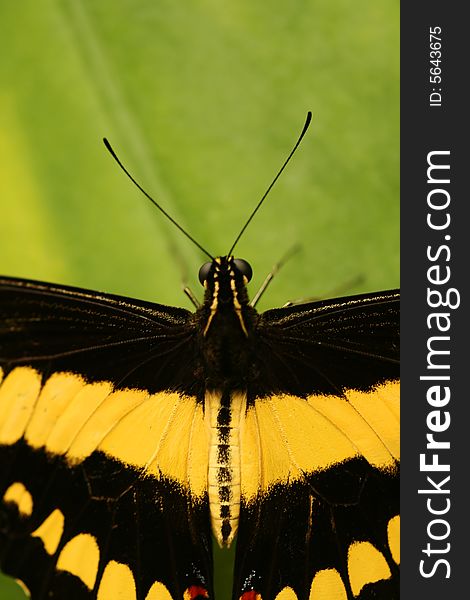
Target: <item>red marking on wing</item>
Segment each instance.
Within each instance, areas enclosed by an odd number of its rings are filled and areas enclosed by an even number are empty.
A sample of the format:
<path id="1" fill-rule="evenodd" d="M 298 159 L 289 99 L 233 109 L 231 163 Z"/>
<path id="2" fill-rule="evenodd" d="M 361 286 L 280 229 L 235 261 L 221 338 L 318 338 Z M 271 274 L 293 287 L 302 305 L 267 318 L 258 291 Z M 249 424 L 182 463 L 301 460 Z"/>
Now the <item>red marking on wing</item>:
<path id="1" fill-rule="evenodd" d="M 261 595 L 256 592 L 257 591 L 252 590 L 244 592 L 240 598 L 240 600 L 261 600 Z"/>
<path id="2" fill-rule="evenodd" d="M 198 600 L 204 598 L 209 598 L 209 594 L 207 590 L 200 586 L 190 586 L 185 592 L 184 596 L 184 600 Z"/>

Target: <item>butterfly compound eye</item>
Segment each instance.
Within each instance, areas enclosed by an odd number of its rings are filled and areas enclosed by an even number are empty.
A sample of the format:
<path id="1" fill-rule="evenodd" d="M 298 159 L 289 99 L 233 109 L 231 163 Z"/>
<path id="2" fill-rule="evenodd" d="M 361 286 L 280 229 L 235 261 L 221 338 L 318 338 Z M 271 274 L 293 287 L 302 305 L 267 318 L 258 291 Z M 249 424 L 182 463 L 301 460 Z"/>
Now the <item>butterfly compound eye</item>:
<path id="1" fill-rule="evenodd" d="M 211 269 L 212 264 L 211 262 L 207 262 L 202 265 L 199 271 L 199 279 L 200 283 L 204 286 L 204 284 L 208 277 Z"/>
<path id="2" fill-rule="evenodd" d="M 234 265 L 246 279 L 248 283 L 251 280 L 252 276 L 252 270 L 251 266 L 248 262 L 243 259 L 234 259 Z"/>

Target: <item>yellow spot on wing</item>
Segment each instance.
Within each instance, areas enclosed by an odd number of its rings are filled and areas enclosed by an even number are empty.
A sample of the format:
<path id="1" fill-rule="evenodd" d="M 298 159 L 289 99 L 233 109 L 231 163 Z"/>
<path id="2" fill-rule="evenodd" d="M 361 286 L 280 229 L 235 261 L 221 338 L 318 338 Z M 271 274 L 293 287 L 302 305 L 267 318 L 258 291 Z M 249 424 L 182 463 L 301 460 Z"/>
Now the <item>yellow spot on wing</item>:
<path id="1" fill-rule="evenodd" d="M 273 415 L 275 426 L 280 432 L 282 440 L 287 448 L 291 461 L 299 471 L 312 472 L 323 469 L 356 455 L 357 451 L 347 436 L 322 415 L 312 410 L 311 406 L 302 399 L 294 396 L 275 396 L 266 401 Z"/>
<path id="2" fill-rule="evenodd" d="M 394 404 L 397 411 L 399 400 L 399 382 L 390 382 L 369 392 L 361 392 L 353 390 L 346 391 L 345 398 L 330 396 L 308 396 L 308 403 L 313 409 L 330 421 L 332 425 L 345 435 L 351 442 L 360 454 L 366 458 L 370 464 L 378 468 L 386 469 L 395 467 L 395 461 L 399 459 L 399 420 L 389 406 Z"/>
<path id="3" fill-rule="evenodd" d="M 92 591 L 95 583 L 99 561 L 99 549 L 95 538 L 89 534 L 79 534 L 70 540 L 63 548 L 59 556 L 56 566 L 58 570 L 66 571 L 76 576 Z"/>
<path id="4" fill-rule="evenodd" d="M 337 569 L 329 569 L 321 570 L 316 573 L 311 585 L 309 597 L 309 600 L 347 600 L 347 593 L 340 575 Z"/>
<path id="5" fill-rule="evenodd" d="M 200 444 L 201 440 L 191 438 L 196 409 L 196 402 L 194 398 L 180 397 L 166 431 L 160 441 L 158 451 L 154 453 L 151 464 L 149 466 L 149 472 L 157 474 L 161 471 L 172 476 L 180 481 L 188 483 L 188 457 L 190 453 L 189 444 L 191 439 L 194 445 Z M 201 476 L 201 481 L 208 481 L 202 477 L 201 468 L 204 472 L 204 465 L 207 465 L 207 457 L 198 470 L 198 475 Z M 193 493 L 199 495 L 205 491 L 205 484 L 203 489 L 194 489 Z M 208 441 L 202 445 L 201 450 L 208 453 Z M 202 423 L 202 411 L 198 412 L 201 425 Z M 196 448 L 195 452 L 201 455 L 201 451 Z M 193 462 L 193 469 L 197 469 Z"/>
<path id="6" fill-rule="evenodd" d="M 355 542 L 349 547 L 348 554 L 348 571 L 351 588 L 354 596 L 358 596 L 363 587 L 367 584 L 390 578 L 391 574 L 390 570 L 383 555 L 369 542 Z"/>
<path id="7" fill-rule="evenodd" d="M 7 489 L 3 497 L 4 502 L 12 502 L 17 505 L 19 513 L 23 516 L 29 516 L 32 514 L 33 506 L 33 500 L 31 495 L 22 483 L 18 482 L 15 482 Z"/>
<path id="8" fill-rule="evenodd" d="M 126 419 L 129 414 L 149 398 L 149 394 L 145 391 L 124 389 L 107 394 L 86 421 L 77 434 L 67 453 L 67 456 L 82 460 L 88 456 L 94 451 L 99 448 L 105 438 L 114 430 L 119 427 L 120 422 Z M 139 439 L 140 433 L 139 429 L 127 432 L 128 435 Z M 128 443 L 128 440 L 124 440 L 120 443 L 124 446 Z"/>
<path id="9" fill-rule="evenodd" d="M 55 373 L 48 379 L 42 389 L 35 407 L 34 412 L 26 430 L 25 436 L 26 440 L 30 446 L 38 448 L 45 445 L 51 432 L 54 428 L 58 420 L 64 412 L 69 404 L 80 390 L 85 386 L 85 381 L 80 377 L 71 373 Z"/>
<path id="10" fill-rule="evenodd" d="M 151 587 L 148 593 L 145 598 L 145 600 L 173 600 L 173 599 L 167 588 L 160 582 L 155 582 Z"/>
<path id="11" fill-rule="evenodd" d="M 70 464 L 75 464 L 84 460 L 96 450 L 100 450 L 124 463 L 158 477 L 162 475 L 174 478 L 190 488 L 193 495 L 201 496 L 207 488 L 207 479 L 209 438 L 202 407 L 195 398 L 173 393 L 162 392 L 150 395 L 146 391 L 135 389 L 113 390 L 112 383 L 105 381 L 87 384 L 80 376 L 66 372 L 54 373 L 41 388 L 41 375 L 30 367 L 20 367 L 13 370 L 0 384 L 0 443 L 12 444 L 24 435 L 29 445 L 34 448 L 43 447 L 52 454 L 65 455 Z"/>
<path id="12" fill-rule="evenodd" d="M 274 484 L 303 478 L 304 474 L 323 470 L 357 456 L 364 456 L 373 467 L 385 470 L 395 469 L 399 454 L 399 382 L 389 382 L 368 392 L 347 391 L 345 397 L 312 395 L 306 399 L 289 395 L 276 395 L 256 399 L 254 406 L 249 408 L 241 425 L 240 433 L 242 494 L 248 501 Z"/>
<path id="13" fill-rule="evenodd" d="M 193 495 L 202 495 L 207 488 L 208 439 L 203 420 L 202 408 L 197 405 L 195 398 L 183 396 L 177 393 L 161 392 L 150 396 L 120 419 L 101 442 L 98 449 L 123 462 L 141 468 L 147 473 L 158 477 L 162 475 L 171 477 L 190 487 Z M 196 463 L 193 457 L 197 457 L 200 462 Z"/>
<path id="14" fill-rule="evenodd" d="M 387 529 L 388 538 L 388 542 L 392 557 L 396 564 L 400 565 L 400 517 L 401 516 L 397 515 L 389 521 Z"/>
<path id="15" fill-rule="evenodd" d="M 374 392 L 389 409 L 391 413 L 395 416 L 396 421 L 400 421 L 400 381 L 391 381 L 377 387 Z"/>
<path id="16" fill-rule="evenodd" d="M 146 467 L 151 460 L 165 435 L 170 421 L 173 417 L 180 399 L 179 395 L 175 393 L 171 394 L 162 393 L 150 396 L 119 420 L 100 443 L 99 449 L 107 454 L 116 458 L 126 464 L 130 464 L 142 467 Z"/>
<path id="17" fill-rule="evenodd" d="M 326 418 L 311 407 L 305 400 L 295 396 L 278 395 L 256 401 L 255 406 L 247 411 L 246 421 L 241 430 L 242 476 L 242 494 L 247 499 L 251 498 L 260 490 L 265 492 L 273 483 L 291 481 L 302 478 L 305 472 L 312 472 L 325 469 L 334 464 L 356 456 L 358 452 L 351 441 Z M 256 468 L 260 471 L 256 477 Z"/>
<path id="18" fill-rule="evenodd" d="M 136 589 L 134 577 L 129 567 L 127 565 L 111 560 L 105 567 L 97 595 L 97 600 L 136 600 Z"/>
<path id="19" fill-rule="evenodd" d="M 245 499 L 254 498 L 263 487 L 266 481 L 262 480 L 261 449 L 260 431 L 259 428 L 256 410 L 252 408 L 246 412 L 246 417 L 241 419 L 240 424 L 240 458 L 241 470 L 240 474 L 241 488 L 241 493 Z M 269 444 L 268 440 L 263 440 L 265 447 Z"/>
<path id="20" fill-rule="evenodd" d="M 7 444 L 12 444 L 19 440 L 23 435 L 36 403 L 41 386 L 41 377 L 38 372 L 31 368 L 27 367 L 20 367 L 11 371 L 4 380 L 0 387 L 0 443 Z"/>
<path id="21" fill-rule="evenodd" d="M 46 449 L 55 454 L 63 454 L 67 452 L 82 428 L 91 417 L 100 405 L 112 391 L 112 385 L 108 382 L 100 382 L 98 383 L 88 384 L 78 391 L 66 408 L 58 418 L 56 423 L 51 431 L 46 444 Z"/>
<path id="22" fill-rule="evenodd" d="M 64 516 L 59 509 L 55 509 L 35 531 L 30 534 L 34 537 L 37 537 L 41 539 L 47 552 L 52 556 L 56 551 L 63 533 L 64 525 Z"/>
<path id="23" fill-rule="evenodd" d="M 296 595 L 294 591 L 291 587 L 284 587 L 277 595 L 275 599 L 276 600 L 298 600 Z"/>
<path id="24" fill-rule="evenodd" d="M 188 479 L 192 495 L 202 496 L 207 489 L 208 465 L 208 454 L 209 440 L 207 428 L 205 423 L 202 405 L 197 404 L 193 416 L 192 427 L 190 436 L 188 458 Z"/>
<path id="25" fill-rule="evenodd" d="M 386 448 L 392 457 L 398 460 L 400 456 L 399 435 L 399 391 L 400 387 L 398 382 L 390 382 L 379 386 L 372 391 L 367 393 L 355 391 L 350 391 L 346 393 L 347 398 L 349 402 L 363 419 L 375 433 L 377 437 Z"/>

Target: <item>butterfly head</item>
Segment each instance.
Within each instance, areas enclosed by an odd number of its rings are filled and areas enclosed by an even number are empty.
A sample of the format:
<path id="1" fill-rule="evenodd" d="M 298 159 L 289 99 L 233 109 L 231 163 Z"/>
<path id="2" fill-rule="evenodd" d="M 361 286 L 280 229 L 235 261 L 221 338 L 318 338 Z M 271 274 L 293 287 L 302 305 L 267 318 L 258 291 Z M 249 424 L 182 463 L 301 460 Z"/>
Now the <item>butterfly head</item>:
<path id="1" fill-rule="evenodd" d="M 234 258 L 232 255 L 227 257 L 216 257 L 214 260 L 204 263 L 199 270 L 199 280 L 202 285 L 207 288 L 211 279 L 218 279 L 225 274 L 232 278 L 236 278 L 236 275 L 241 275 L 245 285 L 251 280 L 252 274 L 252 269 L 249 263 L 243 259 Z"/>
<path id="2" fill-rule="evenodd" d="M 249 263 L 243 259 L 234 258 L 232 255 L 227 257 L 217 257 L 213 260 L 202 265 L 199 271 L 199 280 L 206 290 L 206 297 L 214 298 L 215 297 L 222 303 L 228 303 L 238 296 L 242 296 L 246 295 L 246 284 L 252 279 L 252 269 Z M 242 298 L 237 298 L 241 302 Z"/>
<path id="3" fill-rule="evenodd" d="M 215 315 L 225 313 L 236 314 L 237 319 L 242 327 L 243 332 L 247 335 L 243 317 L 243 313 L 249 302 L 246 287 L 252 276 L 252 269 L 247 261 L 229 256 L 224 257 L 217 257 L 213 260 L 202 265 L 199 271 L 199 279 L 205 290 L 204 307 L 208 314 L 207 324 L 204 331 L 206 334 Z"/>

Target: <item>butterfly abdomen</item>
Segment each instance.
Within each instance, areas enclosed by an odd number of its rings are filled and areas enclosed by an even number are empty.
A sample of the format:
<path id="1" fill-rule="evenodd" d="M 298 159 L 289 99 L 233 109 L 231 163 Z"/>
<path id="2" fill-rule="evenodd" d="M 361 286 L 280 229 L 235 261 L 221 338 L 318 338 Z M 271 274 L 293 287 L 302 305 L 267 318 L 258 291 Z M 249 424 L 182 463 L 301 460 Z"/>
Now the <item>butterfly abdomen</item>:
<path id="1" fill-rule="evenodd" d="M 246 394 L 239 392 L 234 392 L 214 390 L 206 392 L 205 401 L 206 418 L 210 433 L 210 443 L 208 473 L 208 490 L 212 531 L 220 547 L 229 547 L 237 531 L 239 518 L 241 481 L 240 472 L 240 418 L 244 413 L 246 405 Z"/>

